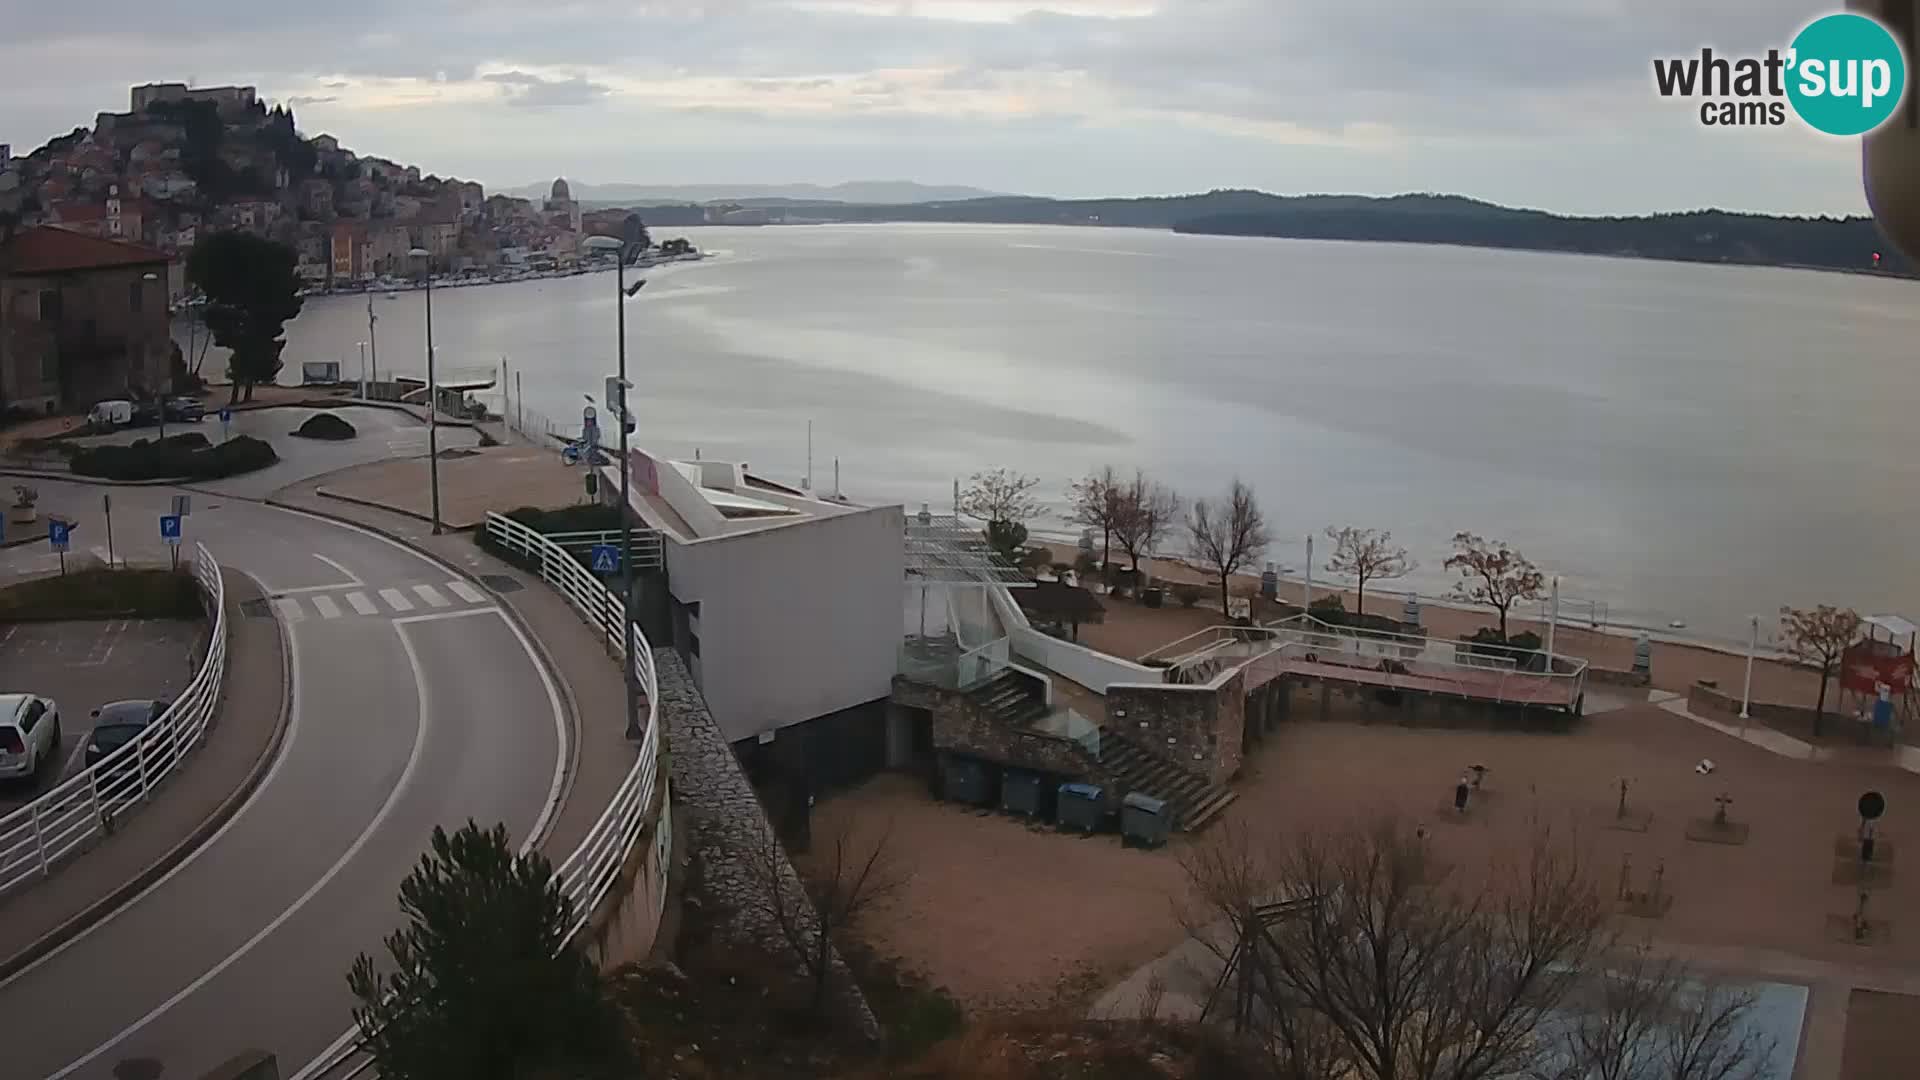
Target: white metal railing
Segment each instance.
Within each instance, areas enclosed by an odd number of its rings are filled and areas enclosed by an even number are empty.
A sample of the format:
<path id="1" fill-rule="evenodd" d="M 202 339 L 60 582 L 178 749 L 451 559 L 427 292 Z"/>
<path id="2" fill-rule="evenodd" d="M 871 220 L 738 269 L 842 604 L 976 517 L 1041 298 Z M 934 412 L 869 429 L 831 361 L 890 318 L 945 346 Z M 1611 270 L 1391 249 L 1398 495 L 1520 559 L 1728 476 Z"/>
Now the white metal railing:
<path id="1" fill-rule="evenodd" d="M 617 530 L 545 533 L 546 538 L 575 556 L 589 554 L 592 547 L 603 544 L 619 545 L 621 533 Z M 658 569 L 664 565 L 664 550 L 662 537 L 656 529 L 635 529 L 630 533 L 635 570 Z"/>
<path id="2" fill-rule="evenodd" d="M 575 916 L 566 938 L 573 940 L 607 897 L 644 828 L 656 789 L 660 739 L 656 676 L 651 647 L 636 625 L 626 624 L 622 602 L 568 552 L 542 534 L 501 514 L 488 512 L 486 526 L 489 536 L 503 547 L 538 563 L 541 578 L 566 598 L 583 620 L 599 632 L 603 642 L 621 662 L 630 655 L 634 674 L 645 697 L 645 729 L 638 758 L 584 838 L 556 869 L 560 890 L 570 900 Z M 350 1080 L 370 1070 L 373 1060 L 360 1051 L 352 1028 L 336 1044 L 336 1051 L 297 1073 L 296 1077 Z M 664 831 L 659 841 L 662 866 L 669 864 L 671 849 Z M 631 639 L 623 643 L 622 624 L 631 629 Z"/>
<path id="3" fill-rule="evenodd" d="M 99 836 L 112 832 L 118 821 L 134 811 L 203 738 L 220 698 L 227 650 L 227 634 L 224 587 L 219 567 L 204 545 L 196 544 L 193 571 L 210 614 L 211 627 L 205 659 L 187 686 L 155 721 L 121 748 L 22 807 L 0 818 L 0 894 L 51 874 L 55 865 Z"/>
<path id="4" fill-rule="evenodd" d="M 962 691 L 972 689 L 989 681 L 1010 663 L 1010 639 L 1002 637 L 961 653 L 956 660 L 956 689 Z"/>

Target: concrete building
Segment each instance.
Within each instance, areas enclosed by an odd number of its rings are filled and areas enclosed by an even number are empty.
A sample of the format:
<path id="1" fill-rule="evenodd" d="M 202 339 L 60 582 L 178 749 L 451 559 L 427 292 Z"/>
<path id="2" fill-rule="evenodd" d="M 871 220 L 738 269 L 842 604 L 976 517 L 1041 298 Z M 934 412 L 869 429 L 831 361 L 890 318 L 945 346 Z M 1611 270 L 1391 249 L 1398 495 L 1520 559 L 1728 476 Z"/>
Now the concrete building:
<path id="1" fill-rule="evenodd" d="M 133 87 L 130 91 L 130 111 L 138 113 L 159 102 L 208 101 L 214 103 L 223 114 L 238 113 L 252 108 L 257 103 L 257 90 L 250 86 L 230 86 L 191 88 L 185 83 L 152 83 Z"/>
<path id="2" fill-rule="evenodd" d="M 103 398 L 148 396 L 163 389 L 170 352 L 168 301 L 170 256 L 157 250 L 47 225 L 22 231 L 0 247 L 0 404 L 41 411 L 80 410 Z"/>

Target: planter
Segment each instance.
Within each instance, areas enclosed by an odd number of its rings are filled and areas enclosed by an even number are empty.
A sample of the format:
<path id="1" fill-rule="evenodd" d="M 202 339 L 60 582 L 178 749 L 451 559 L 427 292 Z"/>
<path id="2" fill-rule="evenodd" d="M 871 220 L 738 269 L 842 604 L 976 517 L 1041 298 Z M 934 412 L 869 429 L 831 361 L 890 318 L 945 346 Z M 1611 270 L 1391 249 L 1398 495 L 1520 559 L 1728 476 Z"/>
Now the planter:
<path id="1" fill-rule="evenodd" d="M 1158 609 L 1162 607 L 1164 602 L 1164 591 L 1158 587 L 1149 587 L 1141 590 L 1141 600 L 1146 607 Z"/>
<path id="2" fill-rule="evenodd" d="M 7 520 L 9 524 L 22 525 L 31 525 L 38 521 L 39 517 L 37 507 L 30 505 L 25 506 L 15 505 L 8 508 L 7 513 Z"/>

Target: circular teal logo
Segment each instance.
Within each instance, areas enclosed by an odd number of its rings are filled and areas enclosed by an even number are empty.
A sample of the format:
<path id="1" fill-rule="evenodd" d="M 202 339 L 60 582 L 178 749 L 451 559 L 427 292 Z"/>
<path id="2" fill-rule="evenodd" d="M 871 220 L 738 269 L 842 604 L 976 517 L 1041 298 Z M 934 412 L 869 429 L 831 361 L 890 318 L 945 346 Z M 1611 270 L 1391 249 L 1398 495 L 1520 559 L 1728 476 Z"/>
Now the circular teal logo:
<path id="1" fill-rule="evenodd" d="M 1907 60 L 1898 41 L 1883 25 L 1868 16 L 1840 12 L 1817 19 L 1803 28 L 1790 44 L 1787 95 L 1797 115 L 1813 129 L 1835 136 L 1855 136 L 1871 132 L 1893 115 L 1907 91 Z"/>

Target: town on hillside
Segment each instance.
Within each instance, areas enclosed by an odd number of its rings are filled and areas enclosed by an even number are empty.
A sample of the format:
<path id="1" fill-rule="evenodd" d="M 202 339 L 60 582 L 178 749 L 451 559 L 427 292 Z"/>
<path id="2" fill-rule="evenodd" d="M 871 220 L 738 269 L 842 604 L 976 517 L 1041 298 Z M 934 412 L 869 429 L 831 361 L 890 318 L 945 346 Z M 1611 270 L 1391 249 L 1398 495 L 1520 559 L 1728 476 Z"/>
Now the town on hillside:
<path id="1" fill-rule="evenodd" d="M 152 83 L 131 88 L 126 112 L 99 112 L 91 128 L 78 128 L 19 158 L 0 142 L 0 233 L 45 225 L 152 248 L 171 257 L 170 298 L 177 302 L 184 293 L 183 266 L 197 239 L 215 232 L 244 231 L 283 243 L 297 252 L 300 279 L 314 292 L 389 287 L 422 269 L 408 254 L 416 248 L 430 252 L 431 273 L 462 279 L 489 279 L 580 268 L 589 260 L 581 242 L 589 234 L 618 234 L 623 210 L 584 211 L 562 178 L 543 202 L 486 193 L 481 183 L 425 173 L 417 166 L 356 154 L 330 135 L 302 136 L 290 108 L 266 105 L 251 86 L 190 87 L 183 83 Z M 692 256 L 692 247 L 683 240 L 661 244 L 660 258 Z"/>

